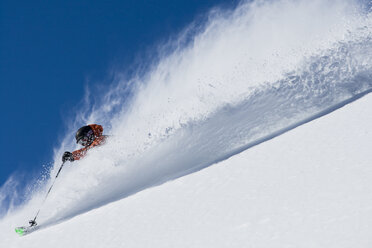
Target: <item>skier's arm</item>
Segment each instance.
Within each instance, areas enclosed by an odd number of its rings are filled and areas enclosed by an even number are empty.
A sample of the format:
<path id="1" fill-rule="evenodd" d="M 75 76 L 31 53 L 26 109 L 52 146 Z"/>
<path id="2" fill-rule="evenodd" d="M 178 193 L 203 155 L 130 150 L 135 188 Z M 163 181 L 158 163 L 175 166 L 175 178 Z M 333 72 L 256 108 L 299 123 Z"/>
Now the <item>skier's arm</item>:
<path id="1" fill-rule="evenodd" d="M 101 145 L 105 142 L 106 136 L 103 135 L 95 139 L 92 144 L 88 147 L 85 147 L 81 149 L 77 150 L 73 152 L 72 153 L 73 158 L 74 160 L 78 160 L 84 157 L 89 149 L 93 148 L 93 147 Z"/>
<path id="2" fill-rule="evenodd" d="M 85 156 L 87 152 L 89 147 L 86 147 L 82 148 L 78 150 L 72 152 L 72 156 L 74 160 L 79 160 Z"/>

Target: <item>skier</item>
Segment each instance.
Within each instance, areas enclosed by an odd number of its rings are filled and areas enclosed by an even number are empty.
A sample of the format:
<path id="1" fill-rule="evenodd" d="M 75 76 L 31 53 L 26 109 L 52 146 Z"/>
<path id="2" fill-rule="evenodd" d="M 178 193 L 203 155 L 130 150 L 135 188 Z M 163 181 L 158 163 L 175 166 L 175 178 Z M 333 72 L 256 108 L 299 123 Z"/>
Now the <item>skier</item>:
<path id="1" fill-rule="evenodd" d="M 77 144 L 84 146 L 83 148 L 72 152 L 72 153 L 67 151 L 63 154 L 62 159 L 63 162 L 58 171 L 53 182 L 48 191 L 46 195 L 42 204 L 43 205 L 47 198 L 58 176 L 62 169 L 65 162 L 70 160 L 70 162 L 81 159 L 85 156 L 89 149 L 93 148 L 93 147 L 101 145 L 105 143 L 107 137 L 106 135 L 102 135 L 103 131 L 103 126 L 96 124 L 92 124 L 85 126 L 81 127 L 77 132 L 75 136 Z M 37 225 L 36 220 L 39 214 L 41 206 L 33 219 L 29 221 L 30 226 L 26 226 L 16 227 L 15 230 L 20 236 L 22 236 L 32 232 L 40 228 Z"/>
<path id="2" fill-rule="evenodd" d="M 87 151 L 96 146 L 97 146 L 101 145 L 105 143 L 107 137 L 106 135 L 102 135 L 103 131 L 103 127 L 101 125 L 95 124 L 89 124 L 91 125 L 84 126 L 79 129 L 76 133 L 75 137 L 76 139 L 76 143 L 81 145 L 85 147 L 78 150 L 72 152 L 72 153 L 67 151 L 63 153 L 62 160 L 63 162 L 68 161 L 72 162 L 76 160 L 78 160 L 82 158 L 86 155 Z"/>

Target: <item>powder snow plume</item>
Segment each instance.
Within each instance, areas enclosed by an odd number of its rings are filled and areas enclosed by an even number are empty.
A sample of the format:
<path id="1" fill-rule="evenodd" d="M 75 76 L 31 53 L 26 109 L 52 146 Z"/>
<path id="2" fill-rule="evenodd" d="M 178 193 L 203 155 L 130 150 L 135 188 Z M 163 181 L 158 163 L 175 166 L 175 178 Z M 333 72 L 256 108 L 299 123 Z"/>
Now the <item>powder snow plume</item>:
<path id="1" fill-rule="evenodd" d="M 95 105 L 79 111 L 60 147 L 55 150 L 55 163 L 50 173 L 53 179 L 59 167 L 62 152 L 77 148 L 73 141 L 73 134 L 82 125 L 92 123 L 102 124 L 110 138 L 106 145 L 91 151 L 85 159 L 65 166 L 39 216 L 39 223 L 51 225 L 146 189 L 197 171 L 223 160 L 341 107 L 372 91 L 372 20 L 367 4 L 349 0 L 331 1 L 286 1 L 245 1 L 232 10 L 212 9 L 202 23 L 197 22 L 188 27 L 170 42 L 162 45 L 157 50 L 158 58 L 145 66 L 146 71 L 140 70 L 130 76 L 120 71 L 114 73 L 115 80 Z M 36 190 L 28 202 L 4 218 L 15 225 L 31 218 L 41 203 L 45 193 L 53 180 L 45 180 L 43 186 Z"/>

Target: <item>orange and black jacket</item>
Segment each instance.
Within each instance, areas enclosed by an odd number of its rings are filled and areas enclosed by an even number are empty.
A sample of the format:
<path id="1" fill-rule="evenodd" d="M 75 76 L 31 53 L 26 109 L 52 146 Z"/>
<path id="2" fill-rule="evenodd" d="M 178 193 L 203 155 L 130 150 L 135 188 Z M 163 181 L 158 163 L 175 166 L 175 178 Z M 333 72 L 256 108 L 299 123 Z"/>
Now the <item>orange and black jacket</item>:
<path id="1" fill-rule="evenodd" d="M 90 149 L 94 147 L 99 146 L 105 143 L 107 137 L 106 135 L 102 135 L 103 131 L 103 127 L 101 125 L 95 124 L 91 124 L 87 126 L 89 126 L 92 128 L 94 135 L 94 140 L 90 145 L 78 150 L 72 152 L 73 158 L 74 160 L 78 160 L 84 157 L 89 149 Z"/>

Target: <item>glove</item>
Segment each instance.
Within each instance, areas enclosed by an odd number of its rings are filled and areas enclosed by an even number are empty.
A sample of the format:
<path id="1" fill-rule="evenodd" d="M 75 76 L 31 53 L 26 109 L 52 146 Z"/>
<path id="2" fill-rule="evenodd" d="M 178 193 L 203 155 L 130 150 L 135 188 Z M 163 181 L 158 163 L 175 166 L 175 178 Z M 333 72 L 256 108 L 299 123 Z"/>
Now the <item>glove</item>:
<path id="1" fill-rule="evenodd" d="M 72 162 L 74 161 L 73 154 L 70 152 L 66 151 L 66 153 L 65 151 L 62 157 L 62 161 L 64 162 L 68 161 Z"/>
<path id="2" fill-rule="evenodd" d="M 34 226 L 38 225 L 37 224 L 35 220 L 30 220 L 29 223 L 31 227 Z"/>

